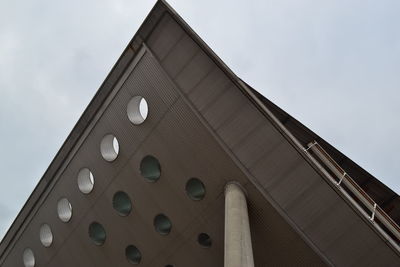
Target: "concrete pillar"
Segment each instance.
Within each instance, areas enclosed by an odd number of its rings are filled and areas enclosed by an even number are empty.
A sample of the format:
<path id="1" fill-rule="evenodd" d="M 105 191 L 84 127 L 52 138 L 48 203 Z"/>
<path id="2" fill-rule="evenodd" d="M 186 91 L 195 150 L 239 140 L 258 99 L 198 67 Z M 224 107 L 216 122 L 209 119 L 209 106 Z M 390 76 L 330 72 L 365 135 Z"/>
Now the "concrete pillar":
<path id="1" fill-rule="evenodd" d="M 254 267 L 254 262 L 252 248 L 251 237 L 248 214 L 246 199 L 246 197 L 241 187 L 237 184 L 233 183 L 228 183 L 225 189 L 225 244 L 224 267 Z"/>

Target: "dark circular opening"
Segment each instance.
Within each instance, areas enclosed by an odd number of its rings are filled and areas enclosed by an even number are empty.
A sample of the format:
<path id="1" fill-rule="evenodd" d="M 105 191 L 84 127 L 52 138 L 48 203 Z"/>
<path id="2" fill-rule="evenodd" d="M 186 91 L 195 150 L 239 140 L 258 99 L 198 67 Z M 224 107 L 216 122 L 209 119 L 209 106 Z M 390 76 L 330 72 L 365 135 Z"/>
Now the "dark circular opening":
<path id="1" fill-rule="evenodd" d="M 96 222 L 94 222 L 90 224 L 89 229 L 89 236 L 96 245 L 103 245 L 106 239 L 106 233 L 104 227 L 100 224 Z"/>
<path id="2" fill-rule="evenodd" d="M 125 252 L 127 258 L 130 263 L 135 264 L 139 264 L 142 258 L 141 253 L 138 248 L 133 245 L 130 245 L 126 247 Z"/>
<path id="3" fill-rule="evenodd" d="M 141 174 L 147 181 L 151 182 L 155 182 L 160 178 L 161 172 L 161 168 L 158 160 L 154 157 L 150 155 L 148 155 L 142 159 L 140 166 L 140 170 Z"/>
<path id="4" fill-rule="evenodd" d="M 115 193 L 113 197 L 113 208 L 117 211 L 119 215 L 123 216 L 127 216 L 131 212 L 132 206 L 131 201 L 129 197 L 125 192 L 119 191 Z"/>
<path id="5" fill-rule="evenodd" d="M 212 241 L 209 235 L 205 233 L 200 233 L 198 236 L 198 243 L 203 247 L 207 248 L 211 247 L 212 243 Z"/>
<path id="6" fill-rule="evenodd" d="M 169 264 L 164 267 L 175 267 L 173 265 L 169 265 Z"/>
<path id="7" fill-rule="evenodd" d="M 156 231 L 162 235 L 166 235 L 170 233 L 172 226 L 172 224 L 168 217 L 162 214 L 160 214 L 156 216 L 154 220 L 154 224 Z"/>
<path id="8" fill-rule="evenodd" d="M 198 179 L 196 178 L 190 178 L 186 184 L 186 187 L 185 187 L 187 195 L 193 200 L 202 200 L 204 197 L 206 192 L 204 184 Z"/>

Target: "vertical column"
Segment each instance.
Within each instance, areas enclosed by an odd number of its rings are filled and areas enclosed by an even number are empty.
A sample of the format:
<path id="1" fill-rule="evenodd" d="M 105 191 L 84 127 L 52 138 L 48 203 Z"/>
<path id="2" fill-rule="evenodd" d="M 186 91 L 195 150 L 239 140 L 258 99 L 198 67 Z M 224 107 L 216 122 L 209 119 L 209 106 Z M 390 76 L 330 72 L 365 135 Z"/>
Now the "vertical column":
<path id="1" fill-rule="evenodd" d="M 242 189 L 238 184 L 232 183 L 226 184 L 225 193 L 225 244 L 224 267 L 254 267 L 254 263 L 251 240 L 251 236 L 249 222 L 246 198 Z"/>

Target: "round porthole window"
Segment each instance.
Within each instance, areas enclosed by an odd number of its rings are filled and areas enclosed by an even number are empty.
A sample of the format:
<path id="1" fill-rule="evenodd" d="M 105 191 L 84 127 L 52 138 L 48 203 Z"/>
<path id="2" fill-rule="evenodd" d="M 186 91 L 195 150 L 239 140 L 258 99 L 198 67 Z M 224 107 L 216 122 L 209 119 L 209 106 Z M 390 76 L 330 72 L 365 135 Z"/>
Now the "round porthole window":
<path id="1" fill-rule="evenodd" d="M 25 267 L 34 267 L 35 265 L 35 259 L 33 251 L 29 248 L 26 248 L 23 253 L 23 262 Z"/>
<path id="2" fill-rule="evenodd" d="M 117 139 L 114 135 L 110 134 L 109 134 L 105 136 L 104 136 L 101 142 L 100 147 L 101 154 L 104 159 L 109 162 L 110 162 L 114 161 L 117 157 L 119 152 L 119 144 Z"/>
<path id="3" fill-rule="evenodd" d="M 148 105 L 146 100 L 141 96 L 134 96 L 129 102 L 127 106 L 127 114 L 129 119 L 133 124 L 138 125 L 143 123 L 146 119 L 148 115 Z"/>
<path id="4" fill-rule="evenodd" d="M 140 170 L 141 174 L 147 181 L 151 182 L 155 182 L 160 178 L 161 172 L 161 168 L 158 160 L 154 157 L 150 155 L 148 155 L 142 159 L 140 166 Z"/>
<path id="5" fill-rule="evenodd" d="M 212 244 L 212 241 L 209 235 L 205 233 L 200 233 L 198 236 L 198 242 L 202 247 L 206 248 L 210 248 Z"/>
<path id="6" fill-rule="evenodd" d="M 106 239 L 106 232 L 104 228 L 101 224 L 97 222 L 94 222 L 90 224 L 89 229 L 89 236 L 91 239 L 95 244 L 100 246 L 100 245 L 104 244 L 104 243 Z"/>
<path id="7" fill-rule="evenodd" d="M 53 236 L 52 231 L 49 225 L 47 224 L 43 224 L 40 228 L 40 234 L 39 232 L 40 240 L 41 242 L 44 247 L 50 247 L 53 241 Z"/>
<path id="8" fill-rule="evenodd" d="M 115 193 L 113 197 L 113 208 L 117 211 L 119 215 L 123 216 L 127 216 L 131 212 L 132 206 L 131 201 L 129 197 L 125 192 L 119 191 Z"/>
<path id="9" fill-rule="evenodd" d="M 204 184 L 198 179 L 196 178 L 190 178 L 186 184 L 186 187 L 185 187 L 187 195 L 193 200 L 202 200 L 204 197 L 206 192 Z"/>
<path id="10" fill-rule="evenodd" d="M 141 260 L 142 256 L 141 253 L 137 247 L 133 245 L 130 245 L 126 247 L 125 252 L 127 259 L 130 263 L 135 264 L 139 264 Z"/>
<path id="11" fill-rule="evenodd" d="M 80 191 L 85 194 L 89 194 L 93 189 L 94 185 L 94 177 L 91 171 L 87 168 L 84 168 L 80 170 L 78 174 L 78 180 L 77 178 L 78 186 Z"/>
<path id="12" fill-rule="evenodd" d="M 70 202 L 69 202 L 67 198 L 63 198 L 59 200 L 57 206 L 58 217 L 59 217 L 61 221 L 66 222 L 67 222 L 71 219 L 72 215 L 72 206 Z"/>
<path id="13" fill-rule="evenodd" d="M 156 231 L 162 235 L 166 235 L 170 233 L 172 226 L 172 224 L 168 217 L 163 214 L 158 214 L 154 219 L 154 226 Z"/>

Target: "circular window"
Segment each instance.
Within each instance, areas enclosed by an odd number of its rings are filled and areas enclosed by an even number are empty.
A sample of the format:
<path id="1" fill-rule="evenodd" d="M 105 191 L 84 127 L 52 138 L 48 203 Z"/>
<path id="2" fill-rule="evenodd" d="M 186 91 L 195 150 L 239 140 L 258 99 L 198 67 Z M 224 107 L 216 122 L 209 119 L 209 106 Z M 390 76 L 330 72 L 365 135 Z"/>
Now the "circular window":
<path id="1" fill-rule="evenodd" d="M 89 236 L 95 244 L 100 246 L 100 245 L 104 244 L 104 243 L 106 239 L 106 233 L 104 227 L 100 224 L 96 222 L 94 222 L 90 224 L 89 229 Z"/>
<path id="2" fill-rule="evenodd" d="M 110 134 L 109 134 L 105 136 L 104 136 L 101 142 L 100 147 L 101 154 L 104 159 L 109 162 L 110 162 L 114 161 L 117 157 L 119 152 L 119 144 L 117 139 L 114 135 Z"/>
<path id="3" fill-rule="evenodd" d="M 198 236 L 198 242 L 202 247 L 207 248 L 211 247 L 212 243 L 212 241 L 209 235 L 205 233 L 200 233 Z"/>
<path id="4" fill-rule="evenodd" d="M 40 237 L 40 240 L 43 246 L 48 247 L 52 244 L 53 240 L 53 235 L 50 226 L 47 224 L 43 224 L 40 228 L 40 234 L 39 232 Z"/>
<path id="5" fill-rule="evenodd" d="M 78 182 L 78 186 L 80 191 L 85 194 L 89 194 L 93 189 L 94 185 L 94 177 L 91 171 L 87 168 L 84 168 L 79 171 L 77 180 Z"/>
<path id="6" fill-rule="evenodd" d="M 186 187 L 185 187 L 187 195 L 193 200 L 201 200 L 204 198 L 205 194 L 206 193 L 204 184 L 198 179 L 196 178 L 190 178 L 186 184 Z"/>
<path id="7" fill-rule="evenodd" d="M 139 264 L 142 258 L 141 253 L 138 248 L 133 245 L 130 245 L 126 247 L 125 252 L 127 258 L 130 263 L 135 264 Z"/>
<path id="8" fill-rule="evenodd" d="M 119 191 L 115 193 L 113 197 L 113 206 L 116 211 L 122 216 L 127 216 L 130 212 L 132 208 L 132 206 L 131 201 L 129 197 L 125 192 Z"/>
<path id="9" fill-rule="evenodd" d="M 141 174 L 147 181 L 151 182 L 155 182 L 160 178 L 161 172 L 161 168 L 158 160 L 154 157 L 150 155 L 148 155 L 142 159 L 140 166 L 140 170 Z"/>
<path id="10" fill-rule="evenodd" d="M 67 222 L 71 219 L 72 215 L 72 206 L 70 202 L 65 198 L 63 198 L 58 201 L 57 208 L 58 215 L 61 221 L 66 222 Z"/>
<path id="11" fill-rule="evenodd" d="M 143 123 L 146 119 L 148 115 L 148 105 L 146 100 L 141 96 L 134 96 L 129 102 L 127 106 L 127 114 L 129 119 L 133 124 L 138 125 Z"/>
<path id="12" fill-rule="evenodd" d="M 26 248 L 23 253 L 23 262 L 25 267 L 34 267 L 35 265 L 35 259 L 33 251 L 29 248 Z"/>
<path id="13" fill-rule="evenodd" d="M 168 217 L 162 214 L 160 214 L 155 217 L 154 222 L 155 230 L 162 235 L 166 235 L 170 233 L 172 226 L 172 224 Z"/>

